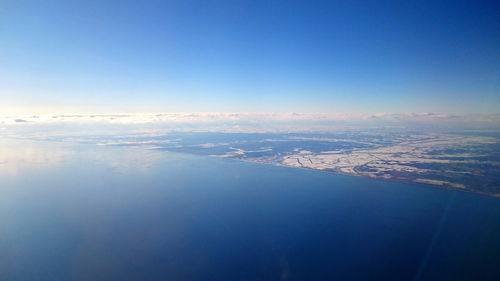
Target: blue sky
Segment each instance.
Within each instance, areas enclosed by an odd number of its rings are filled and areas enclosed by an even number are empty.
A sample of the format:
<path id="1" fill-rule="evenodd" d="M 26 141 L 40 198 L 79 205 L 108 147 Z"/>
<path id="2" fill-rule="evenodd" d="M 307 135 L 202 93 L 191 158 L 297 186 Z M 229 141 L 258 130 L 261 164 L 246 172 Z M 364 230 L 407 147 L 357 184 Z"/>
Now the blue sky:
<path id="1" fill-rule="evenodd" d="M 0 3 L 0 113 L 137 112 L 247 111 L 252 112 L 337 112 L 368 113 L 383 112 L 500 113 L 500 4 L 495 1 L 236 1 L 7 1 Z"/>

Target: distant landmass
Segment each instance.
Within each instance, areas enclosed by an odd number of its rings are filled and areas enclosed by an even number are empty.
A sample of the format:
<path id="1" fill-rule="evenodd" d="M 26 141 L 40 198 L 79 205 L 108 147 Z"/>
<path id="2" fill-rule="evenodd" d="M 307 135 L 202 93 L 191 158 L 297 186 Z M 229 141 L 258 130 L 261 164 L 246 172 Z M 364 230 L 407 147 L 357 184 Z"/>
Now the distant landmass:
<path id="1" fill-rule="evenodd" d="M 43 137 L 46 139 L 92 143 L 100 145 L 141 146 L 168 151 L 226 158 L 277 165 L 318 170 L 385 180 L 428 185 L 441 188 L 467 191 L 496 196 L 500 196 L 500 134 L 493 132 L 472 133 L 462 132 L 432 133 L 385 130 L 367 131 L 344 131 L 335 133 L 245 133 L 193 132 L 172 132 L 160 134 L 151 134 L 145 133 L 72 136 L 63 136 Z"/>
<path id="2" fill-rule="evenodd" d="M 211 155 L 248 161 L 335 172 L 345 174 L 379 179 L 430 185 L 442 188 L 463 190 L 492 195 L 500 196 L 500 144 L 499 137 L 484 135 L 443 134 L 433 133 L 426 134 L 374 133 L 353 132 L 323 135 L 301 135 L 289 134 L 267 135 L 252 134 L 252 135 L 239 134 L 205 135 L 211 142 L 196 141 L 200 136 L 192 135 L 181 137 L 169 143 L 162 143 L 158 148 L 172 151 Z"/>

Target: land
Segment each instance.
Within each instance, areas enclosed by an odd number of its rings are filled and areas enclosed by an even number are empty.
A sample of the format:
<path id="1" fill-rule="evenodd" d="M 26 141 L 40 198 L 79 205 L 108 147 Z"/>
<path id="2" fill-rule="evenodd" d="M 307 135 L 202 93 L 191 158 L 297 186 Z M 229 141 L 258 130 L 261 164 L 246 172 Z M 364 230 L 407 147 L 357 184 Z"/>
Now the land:
<path id="1" fill-rule="evenodd" d="M 432 186 L 440 188 L 460 190 L 496 196 L 500 196 L 500 135 L 496 134 L 446 133 L 354 131 L 326 134 L 271 134 L 247 133 L 174 133 L 153 137 L 142 137 L 123 138 L 101 143 L 105 145 L 146 145 L 154 149 L 235 159 L 245 161 L 326 171 L 349 175 Z"/>
<path id="2" fill-rule="evenodd" d="M 385 137 L 371 136 L 373 141 L 340 138 L 316 137 L 290 137 L 289 142 L 297 144 L 290 152 L 278 151 L 272 146 L 249 150 L 238 147 L 228 147 L 232 150 L 223 154 L 215 154 L 215 156 L 233 158 L 248 161 L 327 171 L 350 175 L 403 182 L 429 185 L 441 188 L 454 189 L 498 196 L 500 195 L 500 178 L 499 143 L 498 138 L 482 136 L 469 136 L 450 134 L 422 134 L 416 135 Z M 352 146 L 344 147 L 337 147 L 350 142 Z M 274 141 L 279 147 L 282 141 Z M 319 144 L 316 148 L 310 142 Z M 330 143 L 332 149 L 326 149 Z"/>
<path id="3" fill-rule="evenodd" d="M 500 196 L 500 134 L 493 132 L 429 132 L 386 130 L 351 131 L 332 133 L 262 133 L 174 132 L 159 134 L 131 134 L 96 136 L 56 136 L 54 140 L 77 141 L 102 145 L 139 146 L 168 151 L 234 159 L 244 161 L 326 171 L 349 175 L 432 186 L 442 188 L 466 191 L 496 196 Z"/>

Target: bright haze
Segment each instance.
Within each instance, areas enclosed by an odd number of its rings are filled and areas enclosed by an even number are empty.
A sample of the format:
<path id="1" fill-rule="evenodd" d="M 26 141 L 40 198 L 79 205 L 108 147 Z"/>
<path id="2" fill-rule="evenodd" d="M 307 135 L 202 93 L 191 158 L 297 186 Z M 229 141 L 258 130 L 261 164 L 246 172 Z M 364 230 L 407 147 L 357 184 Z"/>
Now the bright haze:
<path id="1" fill-rule="evenodd" d="M 0 114 L 84 114 L 182 112 L 206 112 L 315 113 L 354 116 L 425 113 L 467 116 L 472 114 L 493 115 L 500 113 L 500 86 L 499 82 L 500 46 L 499 2 L 492 1 L 236 1 L 6 1 L 0 3 Z"/>

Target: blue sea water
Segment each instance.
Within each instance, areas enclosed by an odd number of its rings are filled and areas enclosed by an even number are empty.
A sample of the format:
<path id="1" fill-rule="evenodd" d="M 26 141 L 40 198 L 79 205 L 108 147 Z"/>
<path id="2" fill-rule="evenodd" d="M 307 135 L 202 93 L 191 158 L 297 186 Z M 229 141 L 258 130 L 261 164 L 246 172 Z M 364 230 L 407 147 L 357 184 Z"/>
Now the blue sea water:
<path id="1" fill-rule="evenodd" d="M 0 280 L 279 280 L 500 280 L 500 198 L 399 183 L 378 181 L 329 173 L 129 147 L 114 147 L 48 142 L 0 140 Z"/>

